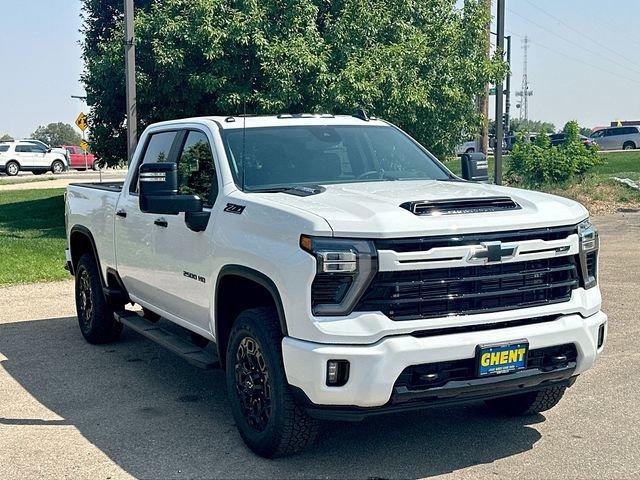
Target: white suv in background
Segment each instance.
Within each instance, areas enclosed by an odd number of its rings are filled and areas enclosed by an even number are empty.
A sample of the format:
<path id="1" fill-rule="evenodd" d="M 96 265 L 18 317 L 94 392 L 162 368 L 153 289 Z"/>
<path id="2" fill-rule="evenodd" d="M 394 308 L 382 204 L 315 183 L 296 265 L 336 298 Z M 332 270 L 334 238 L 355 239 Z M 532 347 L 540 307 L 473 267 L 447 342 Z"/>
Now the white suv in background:
<path id="1" fill-rule="evenodd" d="M 614 127 L 602 129 L 595 132 L 590 136 L 590 139 L 598 144 L 600 150 L 628 150 L 640 148 L 640 128 L 636 126 L 624 126 L 620 127 Z"/>
<path id="2" fill-rule="evenodd" d="M 20 171 L 30 171 L 36 174 L 42 174 L 50 170 L 53 174 L 61 173 L 68 169 L 68 160 L 66 155 L 48 148 L 40 144 L 26 141 L 20 141 L 16 142 L 10 142 L 0 143 L 0 172 L 5 173 L 10 176 L 15 176 Z"/>

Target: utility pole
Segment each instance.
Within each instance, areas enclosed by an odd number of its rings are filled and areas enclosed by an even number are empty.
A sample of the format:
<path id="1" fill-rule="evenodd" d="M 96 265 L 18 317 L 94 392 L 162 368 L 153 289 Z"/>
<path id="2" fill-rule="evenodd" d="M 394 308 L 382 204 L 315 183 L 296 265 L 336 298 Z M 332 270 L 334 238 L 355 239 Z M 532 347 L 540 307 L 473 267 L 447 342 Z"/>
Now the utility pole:
<path id="1" fill-rule="evenodd" d="M 496 143 L 494 150 L 495 164 L 495 184 L 502 185 L 502 152 L 504 133 L 503 102 L 504 102 L 503 81 L 501 77 L 496 84 L 495 107 L 495 121 Z M 504 44 L 505 40 L 504 36 L 505 10 L 505 0 L 497 0 L 497 34 L 496 47 L 498 55 L 504 57 Z"/>
<path id="2" fill-rule="evenodd" d="M 486 84 L 482 95 L 477 98 L 477 113 L 482 119 L 482 126 L 480 134 L 476 141 L 476 151 L 481 151 L 486 155 L 488 151 L 489 143 L 488 112 L 489 114 L 489 84 Z M 487 13 L 489 20 L 486 26 L 486 55 L 488 59 L 490 56 L 491 32 L 491 16 L 492 0 L 479 0 L 483 5 L 483 7 Z"/>
<path id="3" fill-rule="evenodd" d="M 510 110 L 511 104 L 510 100 L 511 90 L 511 70 L 507 73 L 505 91 L 505 100 L 504 129 L 505 135 L 510 135 Z M 506 46 L 506 60 L 510 70 L 511 62 L 511 42 L 512 38 L 509 34 L 509 36 L 505 36 Z"/>
<path id="4" fill-rule="evenodd" d="M 127 145 L 128 163 L 130 163 L 134 154 L 137 142 L 137 117 L 136 94 L 135 63 L 135 43 L 134 20 L 134 0 L 124 0 L 125 28 L 124 42 L 125 56 L 126 107 L 127 131 Z"/>

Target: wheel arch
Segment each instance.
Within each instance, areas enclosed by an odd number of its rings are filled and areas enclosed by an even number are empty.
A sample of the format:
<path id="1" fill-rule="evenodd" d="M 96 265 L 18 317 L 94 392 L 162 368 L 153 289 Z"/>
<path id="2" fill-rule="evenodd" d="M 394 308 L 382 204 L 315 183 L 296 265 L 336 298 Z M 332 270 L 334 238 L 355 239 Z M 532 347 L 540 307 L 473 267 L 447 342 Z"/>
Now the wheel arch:
<path id="1" fill-rule="evenodd" d="M 288 334 L 284 309 L 280 293 L 275 283 L 268 276 L 250 267 L 239 265 L 226 265 L 220 271 L 217 278 L 214 297 L 214 326 L 216 343 L 221 364 L 224 368 L 226 348 L 233 323 L 240 312 L 248 308 L 270 305 L 274 306 L 278 316 L 281 332 L 284 337 Z M 234 293 L 240 288 L 244 289 L 240 298 Z"/>
<path id="2" fill-rule="evenodd" d="M 100 279 L 103 287 L 106 286 L 105 280 L 100 263 L 96 245 L 92 234 L 88 228 L 82 225 L 75 225 L 70 229 L 69 240 L 69 246 L 71 257 L 71 262 L 74 273 L 77 268 L 77 264 L 81 256 L 85 253 L 91 253 L 94 257 L 100 273 Z"/>

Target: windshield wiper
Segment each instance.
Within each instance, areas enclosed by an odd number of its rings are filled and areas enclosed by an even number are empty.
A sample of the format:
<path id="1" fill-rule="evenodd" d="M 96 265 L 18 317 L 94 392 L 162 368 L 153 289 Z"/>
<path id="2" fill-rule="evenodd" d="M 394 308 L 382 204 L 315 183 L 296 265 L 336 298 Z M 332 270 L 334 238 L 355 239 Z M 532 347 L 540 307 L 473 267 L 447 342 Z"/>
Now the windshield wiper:
<path id="1" fill-rule="evenodd" d="M 270 187 L 259 189 L 247 189 L 246 191 L 250 193 L 286 193 L 298 196 L 306 196 L 318 194 L 323 192 L 326 190 L 324 187 L 317 185 L 292 185 L 294 186 Z"/>

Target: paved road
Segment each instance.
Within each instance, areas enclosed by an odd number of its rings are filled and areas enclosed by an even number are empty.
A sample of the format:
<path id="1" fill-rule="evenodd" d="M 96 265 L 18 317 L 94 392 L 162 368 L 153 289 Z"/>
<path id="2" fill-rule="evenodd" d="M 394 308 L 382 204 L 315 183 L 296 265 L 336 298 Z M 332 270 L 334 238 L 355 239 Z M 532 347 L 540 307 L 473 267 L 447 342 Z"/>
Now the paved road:
<path id="1" fill-rule="evenodd" d="M 72 171 L 57 175 L 50 175 L 36 176 L 28 172 L 25 172 L 15 177 L 0 176 L 0 191 L 21 190 L 29 189 L 64 188 L 70 183 L 96 182 L 103 181 L 107 182 L 112 181 L 122 181 L 126 175 L 127 170 L 117 170 L 109 169 L 102 172 L 86 171 L 84 172 Z"/>
<path id="2" fill-rule="evenodd" d="M 490 415 L 481 405 L 441 409 L 369 420 L 361 424 L 335 424 L 327 426 L 315 446 L 299 456 L 269 462 L 248 453 L 236 432 L 226 399 L 222 372 L 197 370 L 129 330 L 118 344 L 91 347 L 81 339 L 74 316 L 71 282 L 0 288 L 0 479 L 44 478 L 309 478 L 412 478 L 441 475 L 445 478 L 589 479 L 640 478 L 640 369 L 638 304 L 640 215 L 618 216 L 598 218 L 603 234 L 601 279 L 607 311 L 611 320 L 608 346 L 596 367 L 582 376 L 554 410 L 530 419 L 506 419 Z"/>

